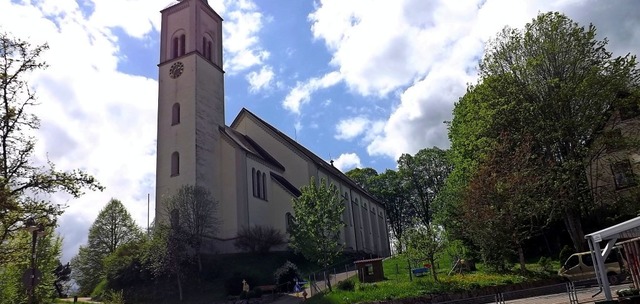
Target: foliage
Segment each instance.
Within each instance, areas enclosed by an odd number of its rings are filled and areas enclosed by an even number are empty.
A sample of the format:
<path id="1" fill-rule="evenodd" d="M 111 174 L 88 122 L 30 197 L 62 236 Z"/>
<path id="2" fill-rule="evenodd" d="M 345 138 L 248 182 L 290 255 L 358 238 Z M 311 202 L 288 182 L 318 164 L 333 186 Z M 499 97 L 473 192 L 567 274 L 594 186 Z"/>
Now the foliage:
<path id="1" fill-rule="evenodd" d="M 124 206 L 119 200 L 111 199 L 98 215 L 90 228 L 88 238 L 88 245 L 80 247 L 78 255 L 71 260 L 72 270 L 72 276 L 78 285 L 80 295 L 86 295 L 92 292 L 97 285 L 105 277 L 104 264 L 104 259 L 108 256 L 116 251 L 122 245 L 138 240 L 142 235 L 141 229 L 137 226 Z"/>
<path id="2" fill-rule="evenodd" d="M 58 265 L 53 272 L 55 277 L 54 286 L 59 297 L 63 298 L 68 296 L 67 292 L 69 288 L 69 282 L 71 279 L 71 270 L 70 263 L 63 265 L 58 260 Z"/>
<path id="3" fill-rule="evenodd" d="M 33 157 L 36 141 L 31 134 L 39 128 L 39 118 L 31 112 L 38 103 L 35 93 L 31 89 L 27 80 L 31 73 L 46 68 L 46 64 L 40 60 L 41 54 L 49 48 L 46 44 L 33 46 L 29 43 L 4 32 L 0 32 L 0 234 L 0 267 L 6 264 L 16 262 L 9 259 L 19 249 L 7 246 L 13 242 L 6 242 L 13 238 L 24 225 L 25 219 L 32 218 L 47 225 L 55 226 L 56 219 L 63 212 L 63 206 L 38 199 L 44 194 L 49 194 L 61 191 L 76 197 L 82 196 L 84 189 L 97 190 L 104 189 L 93 177 L 80 170 L 66 171 L 56 170 L 54 163 L 48 162 L 45 166 L 37 164 Z"/>
<path id="4" fill-rule="evenodd" d="M 355 282 L 352 280 L 345 280 L 338 282 L 337 287 L 338 290 L 347 291 L 355 291 Z"/>
<path id="5" fill-rule="evenodd" d="M 506 28 L 489 43 L 484 57 L 479 66 L 480 80 L 478 84 L 470 87 L 466 94 L 455 107 L 453 119 L 449 127 L 455 166 L 461 170 L 456 175 L 459 179 L 452 192 L 460 194 L 466 192 L 472 178 L 489 151 L 495 149 L 497 135 L 508 134 L 511 143 L 516 144 L 529 138 L 531 142 L 527 154 L 537 161 L 540 186 L 546 190 L 536 193 L 540 201 L 553 203 L 545 213 L 555 219 L 563 221 L 576 249 L 582 249 L 584 245 L 583 230 L 580 218 L 588 214 L 594 204 L 585 173 L 590 159 L 590 146 L 613 112 L 620 104 L 619 92 L 637 90 L 639 76 L 634 56 L 614 57 L 605 48 L 607 40 L 596 40 L 596 29 L 591 25 L 585 29 L 560 13 L 545 13 L 539 15 L 522 30 Z"/>
<path id="6" fill-rule="evenodd" d="M 183 245 L 192 249 L 195 253 L 198 262 L 199 270 L 202 271 L 201 258 L 201 252 L 204 237 L 213 237 L 217 232 L 219 221 L 216 217 L 218 203 L 207 189 L 201 186 L 187 185 L 183 185 L 178 191 L 169 197 L 165 203 L 166 211 L 172 217 L 172 229 L 176 231 L 173 235 L 180 238 L 175 240 L 187 242 Z"/>
<path id="7" fill-rule="evenodd" d="M 403 242 L 405 245 L 405 253 L 411 264 L 416 262 L 427 261 L 432 265 L 431 272 L 434 281 L 438 281 L 436 265 L 436 259 L 442 252 L 446 244 L 445 235 L 442 227 L 432 224 L 428 226 L 417 225 L 407 230 L 403 236 Z"/>
<path id="8" fill-rule="evenodd" d="M 540 198 L 539 194 L 545 191 L 545 187 L 540 181 L 539 176 L 544 175 L 544 165 L 539 164 L 539 160 L 529 155 L 532 143 L 532 138 L 525 138 L 520 141 L 516 141 L 506 133 L 499 137 L 499 142 L 480 165 L 477 172 L 473 177 L 464 201 L 464 217 L 468 225 L 467 230 L 468 236 L 480 250 L 486 263 L 492 266 L 497 270 L 503 270 L 508 266 L 505 261 L 516 251 L 519 255 L 521 270 L 525 271 L 525 259 L 523 249 L 524 242 L 539 233 L 546 224 L 549 217 L 544 213 L 551 209 L 544 198 Z"/>
<path id="9" fill-rule="evenodd" d="M 102 278 L 90 293 L 90 297 L 94 300 L 99 301 L 103 300 L 103 298 L 108 292 L 108 282 L 106 278 Z"/>
<path id="10" fill-rule="evenodd" d="M 388 169 L 383 173 L 375 177 L 375 184 L 377 187 L 373 192 L 375 196 L 384 202 L 384 206 L 388 223 L 394 236 L 399 242 L 397 247 L 401 253 L 403 246 L 401 241 L 405 230 L 412 225 L 412 207 L 411 205 L 409 185 L 403 182 L 401 175 L 396 171 Z"/>
<path id="11" fill-rule="evenodd" d="M 345 173 L 348 177 L 354 181 L 361 187 L 369 192 L 375 196 L 376 192 L 375 178 L 379 175 L 376 170 L 372 168 L 355 168 Z"/>
<path id="12" fill-rule="evenodd" d="M 559 254 L 559 259 L 560 263 L 564 263 L 572 254 L 576 253 L 576 252 L 574 248 L 567 245 L 564 245 Z"/>
<path id="13" fill-rule="evenodd" d="M 453 168 L 448 156 L 448 152 L 435 147 L 427 149 L 422 149 L 414 155 L 406 154 L 401 155 L 398 161 L 398 172 L 400 176 L 405 184 L 409 194 L 409 198 L 415 217 L 422 225 L 429 226 L 432 220 L 433 212 L 432 208 L 442 188 L 444 187 L 445 181 Z"/>
<path id="14" fill-rule="evenodd" d="M 105 298 L 103 302 L 105 304 L 124 304 L 125 302 L 124 296 L 122 290 L 118 291 L 109 290 L 106 294 L 104 298 Z"/>
<path id="15" fill-rule="evenodd" d="M 301 196 L 293 199 L 294 221 L 292 225 L 290 242 L 292 247 L 297 251 L 302 253 L 306 258 L 313 261 L 317 261 L 319 265 L 329 266 L 342 250 L 339 244 L 339 234 L 344 224 L 340 219 L 345 208 L 340 199 L 337 188 L 334 184 L 327 185 L 327 182 L 323 178 L 318 185 L 313 177 L 309 185 L 301 188 Z"/>
<path id="16" fill-rule="evenodd" d="M 552 260 L 550 258 L 543 256 L 539 259 L 538 263 L 539 267 L 545 272 L 553 272 Z"/>
<path id="17" fill-rule="evenodd" d="M 107 287 L 112 290 L 122 290 L 126 288 L 138 286 L 147 283 L 153 279 L 152 273 L 145 256 L 149 248 L 149 237 L 143 237 L 136 240 L 129 242 L 118 247 L 116 251 L 103 259 L 105 277 L 108 283 Z"/>
<path id="18" fill-rule="evenodd" d="M 318 185 L 313 177 L 312 177 L 308 186 L 301 187 L 301 196 L 293 199 L 294 220 L 292 224 L 291 231 L 290 244 L 296 251 L 301 253 L 308 259 L 316 262 L 324 267 L 329 266 L 340 253 L 342 249 L 339 243 L 340 237 L 340 232 L 344 225 L 341 219 L 345 207 L 340 198 L 336 185 L 332 184 L 327 185 L 328 182 L 322 179 Z M 331 290 L 330 282 L 329 284 L 329 290 Z"/>
<path id="19" fill-rule="evenodd" d="M 276 285 L 281 285 L 279 289 L 284 291 L 289 292 L 293 291 L 294 286 L 294 282 L 301 280 L 301 275 L 296 265 L 289 261 L 286 261 L 285 264 L 278 268 L 274 273 Z M 283 284 L 288 284 L 286 285 L 282 285 Z"/>
<path id="20" fill-rule="evenodd" d="M 238 239 L 233 243 L 236 248 L 254 253 L 266 254 L 273 247 L 282 245 L 286 243 L 283 234 L 278 230 L 272 227 L 268 227 L 256 225 L 249 228 L 247 227 L 243 227 L 238 234 Z"/>
<path id="21" fill-rule="evenodd" d="M 28 290 L 25 289 L 22 282 L 22 276 L 24 272 L 31 267 L 30 261 L 31 257 L 30 252 L 32 244 L 32 233 L 24 230 L 18 232 L 9 240 L 7 245 L 18 250 L 11 259 L 11 263 L 0 266 L 0 303 L 3 304 L 27 302 L 28 296 Z M 35 249 L 35 263 L 36 268 L 41 274 L 40 280 L 34 291 L 34 302 L 39 303 L 51 303 L 57 295 L 54 287 L 54 283 L 56 279 L 54 272 L 58 265 L 61 252 L 61 238 L 54 233 L 54 228 L 46 226 L 44 235 L 37 237 L 37 241 Z"/>

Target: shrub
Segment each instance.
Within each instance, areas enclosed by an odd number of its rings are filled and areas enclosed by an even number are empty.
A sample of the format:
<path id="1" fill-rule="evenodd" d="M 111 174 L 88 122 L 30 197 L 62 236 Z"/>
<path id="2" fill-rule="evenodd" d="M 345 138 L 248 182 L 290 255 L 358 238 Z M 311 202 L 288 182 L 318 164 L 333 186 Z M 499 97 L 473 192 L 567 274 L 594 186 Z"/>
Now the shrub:
<path id="1" fill-rule="evenodd" d="M 284 265 L 277 269 L 274 274 L 277 285 L 288 283 L 292 283 L 290 284 L 281 286 L 278 288 L 280 291 L 284 291 L 289 292 L 293 291 L 294 286 L 293 283 L 295 280 L 299 280 L 301 276 L 298 269 L 296 265 L 289 261 L 286 261 Z"/>
<path id="2" fill-rule="evenodd" d="M 236 248 L 254 253 L 266 254 L 273 247 L 281 245 L 285 243 L 284 235 L 278 230 L 272 227 L 259 226 L 258 225 L 247 228 L 243 227 L 239 233 L 234 245 Z"/>
<path id="3" fill-rule="evenodd" d="M 92 290 L 90 297 L 91 295 L 92 300 L 96 300 L 99 301 L 104 297 L 107 291 L 107 286 L 108 282 L 106 279 L 102 279 L 96 286 L 93 291 Z"/>
<path id="4" fill-rule="evenodd" d="M 354 291 L 355 289 L 355 285 L 354 281 L 350 280 L 342 280 L 344 281 L 339 281 L 336 287 L 340 290 L 347 291 Z"/>
<path id="5" fill-rule="evenodd" d="M 546 272 L 551 272 L 553 271 L 552 266 L 552 262 L 550 258 L 542 256 L 542 257 L 539 258 L 538 264 L 543 271 Z"/>
<path id="6" fill-rule="evenodd" d="M 575 251 L 574 248 L 567 245 L 564 245 L 559 254 L 560 263 L 564 263 Z"/>
<path id="7" fill-rule="evenodd" d="M 103 303 L 106 304 L 124 304 L 125 302 L 124 296 L 122 290 L 118 291 L 109 291 L 105 294 Z"/>

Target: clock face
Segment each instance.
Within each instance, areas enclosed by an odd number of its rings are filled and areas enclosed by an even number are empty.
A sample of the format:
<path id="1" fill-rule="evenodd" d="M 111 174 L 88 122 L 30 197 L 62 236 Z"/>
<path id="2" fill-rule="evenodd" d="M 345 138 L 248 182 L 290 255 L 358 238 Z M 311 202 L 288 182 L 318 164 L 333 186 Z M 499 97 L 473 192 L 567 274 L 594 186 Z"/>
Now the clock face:
<path id="1" fill-rule="evenodd" d="M 170 77 L 174 79 L 179 77 L 182 73 L 184 69 L 184 66 L 182 62 L 178 61 L 171 66 L 170 69 L 169 73 Z"/>

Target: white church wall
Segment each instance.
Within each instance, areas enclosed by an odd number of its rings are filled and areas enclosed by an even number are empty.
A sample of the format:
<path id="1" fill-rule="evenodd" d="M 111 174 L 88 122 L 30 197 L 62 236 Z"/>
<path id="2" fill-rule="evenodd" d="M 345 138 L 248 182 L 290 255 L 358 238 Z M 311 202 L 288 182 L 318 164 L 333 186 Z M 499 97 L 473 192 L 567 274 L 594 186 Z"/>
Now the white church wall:
<path id="1" fill-rule="evenodd" d="M 269 202 L 272 197 L 271 180 L 268 167 L 250 157 L 247 157 L 247 166 L 246 171 L 247 177 L 246 190 L 248 194 L 248 210 L 249 214 L 248 219 L 249 226 L 270 226 L 272 217 L 269 210 L 272 204 Z M 266 187 L 266 198 L 262 198 L 262 194 L 253 191 L 254 181 L 256 182 L 256 188 L 259 183 L 260 192 L 264 190 L 262 187 Z M 256 179 L 255 175 L 258 171 L 265 174 L 264 184 L 263 183 L 261 174 L 260 179 Z"/>
<path id="2" fill-rule="evenodd" d="M 220 179 L 223 190 L 221 196 L 216 198 L 218 201 L 218 218 L 221 224 L 217 237 L 225 239 L 233 238 L 237 236 L 238 226 L 239 209 L 241 205 L 246 205 L 238 194 L 237 187 L 237 181 L 242 172 L 237 170 L 238 160 L 243 155 L 237 151 L 238 150 L 226 141 L 222 139 L 221 144 L 220 164 L 221 166 L 220 174 L 223 175 Z"/>

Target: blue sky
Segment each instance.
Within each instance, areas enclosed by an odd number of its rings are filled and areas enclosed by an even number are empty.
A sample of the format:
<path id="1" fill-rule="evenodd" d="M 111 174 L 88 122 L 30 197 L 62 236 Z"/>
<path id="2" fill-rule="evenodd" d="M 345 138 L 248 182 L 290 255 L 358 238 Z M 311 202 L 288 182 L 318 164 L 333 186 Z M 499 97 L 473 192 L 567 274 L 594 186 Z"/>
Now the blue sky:
<path id="1" fill-rule="evenodd" d="M 485 43 L 505 26 L 521 28 L 540 12 L 561 11 L 582 25 L 595 23 L 600 37 L 609 37 L 609 49 L 618 55 L 640 51 L 640 2 L 629 0 L 562 0 L 556 1 L 472 0 L 458 1 L 436 0 L 325 0 L 305 1 L 209 0 L 209 4 L 224 18 L 224 62 L 227 124 L 244 106 L 327 160 L 334 159 L 336 165 L 345 171 L 355 167 L 372 167 L 380 171 L 395 167 L 395 159 L 403 153 L 414 153 L 425 146 L 449 147 L 444 120 L 450 120 L 454 103 L 464 94 L 467 84 L 476 82 L 476 64 L 483 55 Z M 51 48 L 43 57 L 49 64 L 48 70 L 32 74 L 30 80 L 42 103 L 34 111 L 42 120 L 41 129 L 35 134 L 38 140 L 36 159 L 42 163 L 47 157 L 63 169 L 81 168 L 96 176 L 107 189 L 103 192 L 90 192 L 75 201 L 64 195 L 54 195 L 49 199 L 69 206 L 60 221 L 59 231 L 64 237 L 64 260 L 68 260 L 86 240 L 88 228 L 101 208 L 113 197 L 121 200 L 141 226 L 146 226 L 147 194 L 151 193 L 151 209 L 154 203 L 158 44 L 160 17 L 159 11 L 173 2 L 153 0 L 0 0 L 0 29 L 35 43 L 48 42 Z"/>

